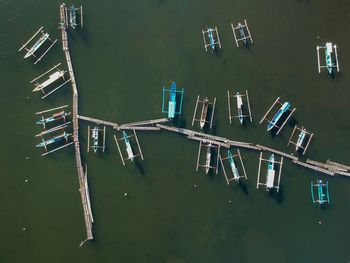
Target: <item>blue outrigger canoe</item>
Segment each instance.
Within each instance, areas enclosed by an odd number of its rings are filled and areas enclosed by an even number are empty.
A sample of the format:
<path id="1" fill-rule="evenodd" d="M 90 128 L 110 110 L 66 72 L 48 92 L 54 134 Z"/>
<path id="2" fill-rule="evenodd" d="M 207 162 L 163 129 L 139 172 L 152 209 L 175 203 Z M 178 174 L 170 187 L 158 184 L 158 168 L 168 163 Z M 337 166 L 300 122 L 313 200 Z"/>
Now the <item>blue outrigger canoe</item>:
<path id="1" fill-rule="evenodd" d="M 228 159 L 230 164 L 231 170 L 233 174 L 235 180 L 238 181 L 240 177 L 239 174 L 238 170 L 235 164 L 233 156 L 229 150 L 228 151 Z"/>
<path id="2" fill-rule="evenodd" d="M 75 29 L 77 25 L 76 20 L 76 10 L 77 10 L 73 4 L 72 7 L 71 5 L 69 9 L 70 13 L 69 11 L 70 15 L 69 18 L 70 26 L 74 29 Z"/>
<path id="3" fill-rule="evenodd" d="M 304 140 L 306 136 L 306 132 L 303 130 L 302 130 L 298 137 L 298 139 L 296 145 L 296 150 L 297 152 L 299 148 L 302 147 Z"/>
<path id="4" fill-rule="evenodd" d="M 70 115 L 71 114 L 70 112 L 62 111 L 57 113 L 56 113 L 49 117 L 45 118 L 43 118 L 43 117 L 36 122 L 36 124 L 40 124 L 44 126 L 44 128 L 46 124 L 52 122 L 62 119 L 65 121 L 66 117 Z"/>
<path id="5" fill-rule="evenodd" d="M 174 82 L 172 82 L 170 90 L 170 98 L 168 106 L 168 118 L 172 119 L 173 118 L 175 117 L 176 109 L 176 83 Z"/>
<path id="6" fill-rule="evenodd" d="M 92 131 L 93 146 L 92 147 L 94 151 L 94 153 L 96 153 L 98 149 L 99 132 L 99 128 L 95 126 Z"/>
<path id="7" fill-rule="evenodd" d="M 134 161 L 134 156 L 130 142 L 128 136 L 124 130 L 123 132 L 123 139 L 125 143 L 126 147 L 126 150 L 128 155 L 128 159 L 131 159 L 129 160 Z"/>
<path id="8" fill-rule="evenodd" d="M 210 43 L 210 45 L 213 51 L 215 50 L 215 41 L 213 33 L 215 31 L 211 28 L 209 28 L 208 31 L 208 36 Z"/>
<path id="9" fill-rule="evenodd" d="M 246 36 L 244 30 L 244 28 L 241 23 L 238 23 L 239 29 L 239 31 L 241 38 L 245 45 L 247 44 Z"/>
<path id="10" fill-rule="evenodd" d="M 269 189 L 274 187 L 274 179 L 275 175 L 274 164 L 274 154 L 271 154 L 268 165 L 267 173 L 266 186 L 266 190 L 269 191 Z"/>
<path id="11" fill-rule="evenodd" d="M 273 118 L 268 124 L 267 129 L 267 131 L 269 131 L 276 126 L 276 124 L 285 112 L 289 110 L 291 105 L 289 102 L 285 102 L 278 111 Z"/>
<path id="12" fill-rule="evenodd" d="M 237 103 L 238 117 L 241 125 L 242 124 L 243 124 L 244 117 L 243 114 L 243 107 L 242 94 L 241 96 L 239 92 L 236 93 Z"/>
<path id="13" fill-rule="evenodd" d="M 45 141 L 46 140 L 41 140 L 43 141 L 35 146 L 37 147 L 45 147 L 46 149 L 46 146 L 63 140 L 64 139 L 66 139 L 66 141 L 71 134 L 65 132 L 61 134 L 53 137 Z"/>
<path id="14" fill-rule="evenodd" d="M 312 180 L 311 183 L 311 191 L 312 199 L 313 203 L 317 203 L 321 205 L 323 205 L 330 202 L 328 187 L 328 181 L 325 183 L 324 184 L 322 180 L 318 180 L 316 184 L 313 184 Z M 314 187 L 318 188 L 317 189 L 317 199 L 315 198 Z"/>
<path id="15" fill-rule="evenodd" d="M 326 66 L 329 73 L 330 74 L 332 74 L 333 67 L 334 65 L 332 61 L 332 56 L 331 54 L 333 51 L 332 43 L 328 42 L 326 44 L 325 54 L 326 62 Z"/>
<path id="16" fill-rule="evenodd" d="M 25 54 L 24 58 L 27 58 L 33 55 L 35 52 L 36 51 L 40 48 L 47 39 L 49 39 L 49 35 L 50 34 L 46 33 L 42 35 L 34 44 L 30 49 L 26 49 L 27 53 Z"/>
<path id="17" fill-rule="evenodd" d="M 168 114 L 168 118 L 171 119 L 175 118 L 176 113 L 177 114 L 181 114 L 182 110 L 182 105 L 184 93 L 184 89 L 177 90 L 177 87 L 176 82 L 171 82 L 171 85 L 169 89 L 164 88 L 163 86 L 162 103 L 162 112 Z M 165 105 L 166 101 L 165 97 L 167 92 L 169 92 L 169 97 L 168 106 L 166 109 Z M 176 99 L 179 99 L 180 103 L 177 103 Z"/>

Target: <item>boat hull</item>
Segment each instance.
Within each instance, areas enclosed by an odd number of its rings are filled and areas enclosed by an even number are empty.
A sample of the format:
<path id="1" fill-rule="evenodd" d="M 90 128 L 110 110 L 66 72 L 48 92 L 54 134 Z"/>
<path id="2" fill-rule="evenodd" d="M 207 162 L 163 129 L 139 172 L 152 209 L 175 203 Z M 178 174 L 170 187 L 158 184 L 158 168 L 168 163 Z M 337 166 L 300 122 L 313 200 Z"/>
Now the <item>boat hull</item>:
<path id="1" fill-rule="evenodd" d="M 278 111 L 273 118 L 269 123 L 267 127 L 267 131 L 269 131 L 273 129 L 276 125 L 277 123 L 286 111 L 288 111 L 290 107 L 291 106 L 289 102 L 285 102 Z"/>
<path id="2" fill-rule="evenodd" d="M 275 175 L 274 164 L 274 154 L 272 154 L 269 159 L 267 174 L 266 185 L 266 190 L 269 191 L 269 189 L 270 189 L 274 187 L 274 179 Z"/>

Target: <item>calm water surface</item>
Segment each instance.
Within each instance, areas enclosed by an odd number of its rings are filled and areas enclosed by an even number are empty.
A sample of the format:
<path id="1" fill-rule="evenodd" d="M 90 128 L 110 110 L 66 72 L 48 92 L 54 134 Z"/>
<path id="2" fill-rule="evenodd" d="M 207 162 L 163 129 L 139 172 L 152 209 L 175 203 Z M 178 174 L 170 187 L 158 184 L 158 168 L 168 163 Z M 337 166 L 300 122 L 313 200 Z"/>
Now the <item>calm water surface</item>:
<path id="1" fill-rule="evenodd" d="M 198 144 L 176 134 L 165 132 L 138 132 L 145 159 L 137 166 L 121 164 L 112 135 L 117 133 L 108 128 L 106 154 L 86 154 L 87 123 L 81 122 L 80 131 L 83 162 L 87 162 L 92 206 L 95 218 L 94 231 L 95 240 L 79 248 L 79 243 L 86 236 L 76 173 L 73 147 L 44 158 L 34 146 L 38 142 L 34 135 L 40 131 L 34 112 L 71 103 L 71 89 L 68 85 L 44 102 L 32 91 L 30 80 L 59 62 L 65 64 L 58 27 L 60 1 L 6 1 L 0 0 L 0 70 L 0 108 L 2 113 L 0 173 L 0 262 L 259 262 L 350 262 L 350 246 L 348 241 L 350 180 L 339 176 L 332 178 L 298 167 L 287 160 L 284 165 L 279 196 L 271 196 L 262 189 L 255 190 L 259 153 L 242 149 L 248 176 L 246 185 L 227 187 L 221 171 L 208 177 L 201 171 L 195 171 Z M 297 108 L 294 120 L 316 134 L 306 157 L 322 161 L 329 159 L 350 164 L 348 132 L 350 128 L 348 105 L 350 96 L 349 1 L 279 0 L 249 1 L 170 0 L 98 1 L 88 0 L 74 3 L 84 5 L 84 29 L 69 33 L 71 54 L 79 91 L 79 113 L 121 123 L 161 117 L 161 88 L 172 80 L 185 89 L 183 114 L 176 124 L 190 129 L 196 95 L 217 97 L 217 108 L 212 133 L 234 139 L 261 144 L 290 152 L 286 145 L 293 127 L 288 125 L 279 136 L 272 138 L 258 121 L 277 96 L 289 101 Z M 17 52 L 20 45 L 42 24 L 58 42 L 41 63 L 34 66 Z M 228 90 L 249 90 L 254 122 L 243 128 L 235 121 L 231 126 L 228 121 L 226 95 Z M 337 44 L 341 71 L 334 79 L 325 74 L 317 74 L 316 45 L 330 40 Z M 320 210 L 312 204 L 309 188 L 310 181 L 318 178 L 330 180 L 331 206 Z M 246 18 L 254 39 L 254 46 L 250 49 L 235 47 L 229 22 L 237 23 Z M 206 25 L 218 26 L 223 48 L 215 55 L 204 52 L 201 31 Z"/>

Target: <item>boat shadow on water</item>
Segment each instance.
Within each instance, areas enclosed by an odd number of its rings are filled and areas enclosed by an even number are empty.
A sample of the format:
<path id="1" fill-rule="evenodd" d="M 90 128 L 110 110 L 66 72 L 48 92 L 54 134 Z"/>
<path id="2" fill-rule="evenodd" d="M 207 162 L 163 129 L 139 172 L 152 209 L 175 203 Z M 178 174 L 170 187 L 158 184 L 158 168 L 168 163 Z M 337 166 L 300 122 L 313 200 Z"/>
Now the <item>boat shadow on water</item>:
<path id="1" fill-rule="evenodd" d="M 342 77 L 342 72 L 336 72 L 333 70 L 331 74 L 328 74 L 333 82 L 338 81 L 336 80 Z"/>
<path id="2" fill-rule="evenodd" d="M 137 169 L 141 175 L 145 175 L 145 171 L 143 166 L 141 162 L 137 159 L 134 160 L 134 165 Z"/>
<path id="3" fill-rule="evenodd" d="M 284 200 L 284 190 L 282 185 L 281 185 L 278 192 L 274 189 L 272 189 L 268 192 L 270 197 L 274 199 L 275 199 L 278 204 L 282 204 L 282 203 Z"/>
<path id="4" fill-rule="evenodd" d="M 220 123 L 219 119 L 214 121 L 215 115 L 213 118 L 212 126 L 210 129 L 210 122 L 206 122 L 206 123 L 201 131 L 202 132 L 208 134 L 216 135 L 216 132 Z M 212 116 L 213 110 L 213 109 L 210 105 L 208 108 L 207 116 Z M 215 114 L 219 114 L 217 108 L 215 108 Z"/>
<path id="5" fill-rule="evenodd" d="M 291 117 L 287 124 L 289 124 L 287 125 L 293 128 L 296 127 L 294 126 L 299 124 L 297 120 L 294 116 L 291 116 Z"/>
<path id="6" fill-rule="evenodd" d="M 67 29 L 68 38 L 73 40 L 69 40 L 72 42 L 74 42 L 75 39 L 78 40 L 86 45 L 89 45 L 90 40 L 88 30 L 83 29 L 85 28 L 77 27 L 76 29 L 71 29 L 70 27 L 68 31 Z"/>
<path id="7" fill-rule="evenodd" d="M 186 127 L 186 122 L 185 118 L 180 115 L 175 115 L 175 118 L 172 119 L 172 124 L 177 127 L 184 128 Z"/>
<path id="8" fill-rule="evenodd" d="M 207 124 L 203 129 L 202 132 L 207 133 L 205 134 L 210 134 L 215 136 L 217 134 L 217 130 L 220 123 L 218 122 L 217 122 L 214 124 L 213 125 L 211 129 L 210 128 Z"/>
<path id="9" fill-rule="evenodd" d="M 279 120 L 276 125 L 278 125 L 273 127 L 270 133 L 272 139 L 276 137 L 277 135 L 278 130 L 281 125 L 285 122 L 288 116 L 288 114 L 284 114 Z M 287 126 L 293 127 L 298 124 L 298 123 L 297 119 L 293 116 L 290 117 L 290 118 L 283 128 L 283 129 Z M 281 132 L 279 133 L 282 133 L 282 129 Z"/>
<path id="10" fill-rule="evenodd" d="M 248 187 L 246 183 L 241 181 L 239 181 L 238 184 L 239 188 L 241 189 L 244 194 L 248 196 L 249 194 Z"/>
<path id="11" fill-rule="evenodd" d="M 219 57 L 223 56 L 223 49 L 221 49 L 215 48 L 214 50 L 210 49 L 212 50 L 207 52 L 211 52 L 215 57 Z"/>
<path id="12" fill-rule="evenodd" d="M 248 40 L 247 43 L 243 45 L 248 51 L 251 50 L 252 45 L 251 42 L 250 44 Z"/>

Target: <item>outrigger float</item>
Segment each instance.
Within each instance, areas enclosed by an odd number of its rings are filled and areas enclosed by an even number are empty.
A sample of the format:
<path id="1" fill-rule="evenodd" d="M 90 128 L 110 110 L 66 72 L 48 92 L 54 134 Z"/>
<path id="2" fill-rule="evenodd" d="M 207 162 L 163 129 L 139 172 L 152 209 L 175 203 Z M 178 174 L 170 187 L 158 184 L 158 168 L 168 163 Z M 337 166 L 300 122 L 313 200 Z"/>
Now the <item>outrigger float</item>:
<path id="1" fill-rule="evenodd" d="M 46 124 L 58 121 L 59 120 L 63 120 L 63 122 L 66 122 L 66 118 L 71 114 L 71 112 L 67 112 L 64 110 L 63 109 L 69 106 L 67 105 L 63 105 L 65 106 L 62 106 L 46 110 L 38 112 L 36 114 L 41 116 L 41 117 L 36 123 L 36 124 L 43 125 L 43 129 L 47 128 L 46 127 Z M 47 117 L 44 116 L 44 113 L 52 112 L 53 111 L 58 111 L 56 110 L 60 110 L 60 111 L 53 113 L 51 116 Z"/>
<path id="2" fill-rule="evenodd" d="M 66 72 L 66 71 L 58 69 L 58 67 L 62 64 L 60 63 L 55 66 L 39 76 L 32 80 L 31 83 L 34 83 L 35 87 L 32 92 L 36 92 L 41 91 L 44 95 L 44 96 L 40 98 L 43 99 L 55 92 L 62 87 L 67 83 L 71 80 L 70 79 L 66 80 L 65 80 L 64 76 Z M 61 78 L 65 81 L 47 93 L 45 91 L 46 88 Z M 55 70 L 46 80 L 41 83 L 37 82 L 39 80 L 53 70 Z"/>
<path id="3" fill-rule="evenodd" d="M 72 144 L 73 144 L 73 142 L 69 142 L 69 138 L 73 134 L 68 133 L 64 130 L 68 125 L 69 123 L 61 125 L 60 125 L 36 135 L 36 137 L 41 137 L 42 142 L 36 145 L 36 147 L 41 147 L 45 149 L 45 153 L 42 154 L 42 156 L 52 153 L 68 146 Z M 60 130 L 63 132 L 59 134 L 49 138 L 50 139 L 44 139 L 44 135 L 53 133 L 54 132 L 58 131 Z M 52 150 L 48 151 L 48 146 L 50 146 L 58 143 L 64 141 L 66 142 L 62 145 L 57 147 Z"/>
<path id="4" fill-rule="evenodd" d="M 249 28 L 245 19 L 244 18 L 244 23 L 237 23 L 239 24 L 235 27 L 232 22 L 231 25 L 234 37 L 237 47 L 239 47 L 239 41 L 241 41 L 245 44 L 244 45 L 248 46 L 249 42 L 248 43 L 249 39 L 252 45 L 253 44 L 253 40 L 250 33 Z M 239 37 L 236 36 L 238 35 Z"/>
<path id="5" fill-rule="evenodd" d="M 214 169 L 217 175 L 218 171 L 218 167 L 220 151 L 220 147 L 221 146 L 210 143 L 206 143 L 201 141 L 200 142 L 197 159 L 196 167 L 196 171 L 198 171 L 198 167 L 204 167 L 205 169 L 206 174 L 208 174 L 210 169 Z M 200 159 L 202 148 L 202 147 L 206 148 L 206 157 L 205 162 L 204 164 L 200 164 Z M 212 150 L 215 149 L 216 149 L 216 164 L 214 165 L 210 164 L 212 163 Z"/>
<path id="6" fill-rule="evenodd" d="M 295 126 L 288 142 L 287 147 L 291 144 L 295 145 L 295 151 L 303 150 L 302 151 L 304 152 L 302 154 L 304 155 L 309 146 L 310 143 L 313 136 L 313 133 L 308 132 L 304 127 L 299 128 L 296 124 Z M 296 132 L 297 131 L 301 132 L 299 134 L 296 142 L 293 142 L 294 135 Z"/>
<path id="7" fill-rule="evenodd" d="M 219 46 L 220 50 L 222 48 L 218 32 L 217 27 L 214 28 L 208 27 L 207 26 L 206 30 L 202 30 L 203 39 L 204 43 L 205 50 L 206 52 L 208 51 L 208 47 L 210 47 L 213 53 L 215 51 L 217 46 Z"/>
<path id="8" fill-rule="evenodd" d="M 281 172 L 283 163 L 283 157 L 281 157 L 280 161 L 276 161 L 275 159 L 275 155 L 273 154 L 270 155 L 269 159 L 263 159 L 262 156 L 262 151 L 260 154 L 259 160 L 259 164 L 257 182 L 257 190 L 259 187 L 259 185 L 265 185 L 266 187 L 266 191 L 270 191 L 268 190 L 275 188 L 279 193 Z M 268 163 L 267 168 L 266 180 L 263 182 L 260 181 L 260 177 L 261 165 L 262 161 L 264 161 Z M 276 176 L 276 171 L 278 171 L 278 178 L 276 183 L 275 180 L 276 182 L 275 174 Z M 278 164 L 278 170 L 276 170 L 275 164 Z"/>
<path id="9" fill-rule="evenodd" d="M 106 129 L 105 125 L 103 129 L 102 129 L 97 126 L 93 127 L 95 128 L 90 128 L 90 126 L 88 126 L 88 144 L 87 151 L 88 153 L 91 147 L 94 151 L 94 153 L 96 153 L 98 149 L 102 149 L 102 152 L 106 151 L 105 150 L 105 139 L 106 133 Z M 100 145 L 100 134 L 101 132 L 103 137 L 102 140 L 102 145 Z M 91 145 L 90 140 L 92 140 L 92 144 Z M 90 138 L 90 134 L 91 132 L 91 136 Z"/>
<path id="10" fill-rule="evenodd" d="M 34 62 L 34 65 L 38 63 L 47 53 L 53 46 L 57 41 L 57 39 L 53 41 L 53 40 L 50 39 L 49 34 L 44 32 L 42 26 L 22 47 L 18 50 L 19 52 L 24 49 L 26 52 L 24 58 L 27 58 L 32 56 L 38 59 Z M 47 40 L 51 41 L 51 44 L 38 58 L 36 54 L 35 54 L 38 50 L 46 41 Z M 30 45 L 28 44 L 32 43 L 32 41 L 39 33 L 41 34 L 40 38 L 35 41 L 34 44 Z M 27 45 L 29 45 L 30 46 L 28 48 Z"/>
<path id="11" fill-rule="evenodd" d="M 337 47 L 336 45 L 331 43 L 332 42 L 328 42 L 324 45 L 326 46 L 321 46 L 317 45 L 316 50 L 317 48 L 318 69 L 318 72 L 321 73 L 321 69 L 324 68 L 328 69 L 327 70 L 330 75 L 333 74 L 333 68 L 337 68 L 337 72 L 339 72 L 339 66 L 337 54 Z M 320 50 L 323 49 L 325 50 L 325 64 L 321 64 L 320 61 Z"/>
<path id="12" fill-rule="evenodd" d="M 195 121 L 198 121 L 200 124 L 200 128 L 203 129 L 206 123 L 209 123 L 210 124 L 210 128 L 212 128 L 212 126 L 214 114 L 216 102 L 216 98 L 215 97 L 211 103 L 207 97 L 204 99 L 200 99 L 200 96 L 198 95 L 195 108 L 193 117 L 192 122 L 192 126 L 193 126 Z M 202 108 L 200 118 L 196 118 L 197 112 L 198 103 L 202 103 Z M 207 121 L 208 110 L 210 105 L 212 105 L 212 107 L 210 119 L 211 120 Z"/>
<path id="13" fill-rule="evenodd" d="M 311 180 L 311 192 L 312 200 L 314 204 L 324 205 L 328 203 L 330 203 L 329 192 L 328 185 L 328 181 L 324 183 L 322 180 L 316 180 L 318 181 L 314 184 Z M 317 194 L 315 193 L 316 191 L 317 193 Z"/>
<path id="14" fill-rule="evenodd" d="M 133 134 L 131 135 L 126 135 L 128 134 L 124 131 L 122 131 L 122 138 L 117 138 L 115 134 L 114 137 L 123 165 L 125 165 L 125 161 L 128 160 L 134 162 L 135 157 L 136 157 L 140 156 L 143 161 L 144 159 L 140 145 L 135 130 L 133 130 Z M 134 152 L 132 148 L 129 138 L 134 137 L 137 144 L 138 149 L 138 153 L 136 154 L 134 154 Z M 124 141 L 125 145 L 126 153 L 127 153 L 127 157 L 124 157 L 121 151 L 118 141 Z"/>
<path id="15" fill-rule="evenodd" d="M 244 119 L 245 118 L 249 118 L 250 122 L 252 122 L 252 116 L 250 106 L 248 91 L 246 89 L 246 93 L 244 94 L 240 94 L 239 92 L 233 93 L 236 95 L 231 95 L 229 91 L 227 92 L 228 96 L 228 107 L 229 117 L 230 125 L 232 122 L 232 118 L 238 118 L 241 125 L 243 125 Z M 236 98 L 237 110 L 237 115 L 232 115 L 231 112 L 231 98 L 234 97 Z M 243 98 L 246 98 L 247 104 L 248 114 L 244 114 Z"/>
<path id="16" fill-rule="evenodd" d="M 244 166 L 243 162 L 239 149 L 237 149 L 237 154 L 233 155 L 232 154 L 229 149 L 228 151 L 227 149 L 227 157 L 223 158 L 222 159 L 221 155 L 219 156 L 221 164 L 227 184 L 230 185 L 230 182 L 234 180 L 234 181 L 239 182 L 240 178 L 244 178 L 247 179 L 246 171 Z M 222 162 L 226 160 L 228 160 L 232 174 L 232 176 L 228 176 L 225 169 L 224 162 Z M 240 175 L 240 174 L 235 161 L 234 158 L 237 157 L 239 158 L 240 167 L 241 166 L 243 171 L 243 175 Z"/>
<path id="17" fill-rule="evenodd" d="M 280 100 L 280 97 L 278 97 L 267 112 L 263 117 L 260 122 L 260 124 L 265 120 L 268 122 L 267 131 L 271 131 L 273 128 L 277 128 L 277 130 L 276 134 L 278 135 L 296 109 L 296 108 L 291 109 L 291 105 L 289 102 L 285 102 L 282 104 Z M 267 118 L 267 116 L 274 107 L 279 104 L 281 106 L 280 107 L 271 120 Z M 283 122 L 281 126 L 278 126 L 277 124 L 281 118 L 288 111 L 288 115 Z"/>
<path id="18" fill-rule="evenodd" d="M 184 93 L 184 89 L 182 88 L 181 90 L 177 90 L 175 82 L 171 82 L 171 86 L 170 89 L 165 89 L 167 88 L 163 87 L 162 100 L 162 113 L 168 113 L 168 117 L 169 119 L 173 119 L 174 118 L 176 114 L 181 114 L 182 110 L 182 105 Z M 168 106 L 167 108 L 166 105 L 165 98 L 167 93 L 169 93 L 169 97 Z M 180 97 L 180 103 L 177 110 L 177 105 L 176 100 L 178 93 Z"/>

